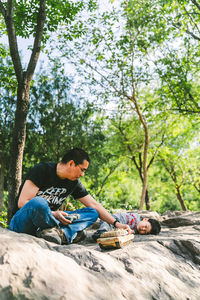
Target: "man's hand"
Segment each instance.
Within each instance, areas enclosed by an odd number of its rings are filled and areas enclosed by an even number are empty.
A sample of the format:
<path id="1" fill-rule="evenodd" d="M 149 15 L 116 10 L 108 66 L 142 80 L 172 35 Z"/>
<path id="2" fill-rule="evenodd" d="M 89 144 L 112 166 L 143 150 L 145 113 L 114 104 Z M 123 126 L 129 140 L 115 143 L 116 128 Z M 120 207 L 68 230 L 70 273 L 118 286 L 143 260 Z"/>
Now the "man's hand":
<path id="1" fill-rule="evenodd" d="M 118 222 L 117 221 L 115 225 L 116 227 L 116 228 L 120 229 L 124 229 L 128 231 L 128 234 L 132 234 L 135 232 L 129 227 L 130 226 L 126 224 L 122 224 Z"/>
<path id="2" fill-rule="evenodd" d="M 67 225 L 72 223 L 71 221 L 65 218 L 65 216 L 68 216 L 68 214 L 63 211 L 56 210 L 58 211 L 52 211 L 52 215 L 64 225 Z"/>

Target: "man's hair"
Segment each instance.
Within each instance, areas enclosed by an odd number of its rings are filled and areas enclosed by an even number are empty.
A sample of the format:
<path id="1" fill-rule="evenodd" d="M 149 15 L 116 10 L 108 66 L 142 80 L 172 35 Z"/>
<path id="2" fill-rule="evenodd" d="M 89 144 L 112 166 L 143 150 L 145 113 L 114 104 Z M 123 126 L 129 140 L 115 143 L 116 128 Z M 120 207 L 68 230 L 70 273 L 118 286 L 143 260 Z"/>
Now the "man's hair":
<path id="1" fill-rule="evenodd" d="M 61 161 L 61 163 L 66 163 L 71 160 L 73 160 L 74 161 L 76 165 L 81 164 L 82 164 L 85 159 L 86 161 L 90 162 L 89 155 L 88 157 L 87 151 L 86 153 L 83 149 L 79 148 L 74 148 L 70 150 L 63 156 L 63 157 Z"/>
<path id="2" fill-rule="evenodd" d="M 152 228 L 150 232 L 150 234 L 154 234 L 155 235 L 159 234 L 160 230 L 161 230 L 161 226 L 159 222 L 160 221 L 155 220 L 157 219 L 150 219 L 152 218 L 148 219 L 149 223 L 151 224 Z"/>

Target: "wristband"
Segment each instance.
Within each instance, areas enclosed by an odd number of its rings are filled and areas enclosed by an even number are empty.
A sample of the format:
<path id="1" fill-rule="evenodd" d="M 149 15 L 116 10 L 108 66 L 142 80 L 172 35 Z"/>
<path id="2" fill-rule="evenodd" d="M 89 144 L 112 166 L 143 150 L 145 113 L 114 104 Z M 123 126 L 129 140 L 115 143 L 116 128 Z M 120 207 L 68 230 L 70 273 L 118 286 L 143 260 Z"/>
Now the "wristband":
<path id="1" fill-rule="evenodd" d="M 116 225 L 116 224 L 118 221 L 119 220 L 115 220 L 113 223 L 113 225 L 116 229 L 117 228 Z"/>

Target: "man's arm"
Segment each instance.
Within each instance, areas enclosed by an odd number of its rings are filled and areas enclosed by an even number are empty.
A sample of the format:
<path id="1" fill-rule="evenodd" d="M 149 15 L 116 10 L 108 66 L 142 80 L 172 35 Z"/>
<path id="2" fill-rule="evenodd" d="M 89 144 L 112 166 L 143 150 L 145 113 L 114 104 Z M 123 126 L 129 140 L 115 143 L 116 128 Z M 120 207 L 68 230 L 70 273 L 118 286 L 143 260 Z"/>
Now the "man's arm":
<path id="1" fill-rule="evenodd" d="M 90 195 L 88 195 L 82 198 L 77 199 L 86 206 L 88 207 L 92 207 L 92 208 L 96 209 L 99 214 L 100 218 L 104 221 L 112 225 L 114 224 L 115 218 L 99 203 Z M 129 234 L 133 232 L 127 224 L 122 224 L 118 222 L 116 222 L 115 226 L 120 229 L 127 229 Z"/>
<path id="2" fill-rule="evenodd" d="M 19 198 L 18 203 L 18 207 L 20 208 L 24 206 L 28 201 L 35 197 L 39 189 L 31 180 L 26 180 L 24 184 L 21 192 Z"/>

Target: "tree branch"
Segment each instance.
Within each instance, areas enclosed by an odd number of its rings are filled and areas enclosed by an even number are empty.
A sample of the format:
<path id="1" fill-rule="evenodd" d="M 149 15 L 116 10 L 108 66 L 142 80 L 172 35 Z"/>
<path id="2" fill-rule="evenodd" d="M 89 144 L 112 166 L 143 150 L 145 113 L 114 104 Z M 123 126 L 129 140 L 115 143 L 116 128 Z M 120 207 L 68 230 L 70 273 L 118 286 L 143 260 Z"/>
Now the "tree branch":
<path id="1" fill-rule="evenodd" d="M 198 4 L 196 0 L 191 0 L 194 5 L 200 10 L 200 4 Z"/>
<path id="2" fill-rule="evenodd" d="M 195 182 L 193 185 L 196 190 L 200 193 L 200 186 L 199 184 L 199 188 Z"/>
<path id="3" fill-rule="evenodd" d="M 138 170 L 142 183 L 143 182 L 142 171 L 142 167 L 141 163 L 140 166 L 138 165 L 136 160 L 135 156 L 131 156 L 133 157 L 131 158 L 135 165 L 137 170 Z"/>
<path id="4" fill-rule="evenodd" d="M 199 37 L 187 29 L 186 32 L 187 33 L 193 37 L 195 39 L 199 41 L 200 41 L 200 37 Z"/>
<path id="5" fill-rule="evenodd" d="M 193 19 L 193 15 L 189 13 L 185 7 L 184 6 L 184 10 L 189 18 L 190 18 L 191 22 L 191 24 L 192 22 L 194 26 L 199 33 L 199 29 L 196 23 Z"/>
<path id="6" fill-rule="evenodd" d="M 123 96 L 124 96 L 130 100 L 131 96 L 130 98 L 125 92 L 125 94 L 121 91 L 117 89 L 115 85 L 109 80 L 108 79 L 108 78 L 99 71 L 89 63 L 88 63 L 84 60 L 85 65 L 87 66 L 94 71 L 99 75 L 110 85 L 113 90 L 114 88 L 114 91 Z M 102 85 L 100 82 L 95 79 L 96 82 Z"/>
<path id="7" fill-rule="evenodd" d="M 41 49 L 41 45 L 43 32 L 46 16 L 46 0 L 40 0 L 40 6 L 37 19 L 36 35 L 35 37 L 34 44 L 30 60 L 28 65 L 27 72 L 27 79 L 30 80 L 31 80 L 32 77 L 38 60 Z"/>
<path id="8" fill-rule="evenodd" d="M 108 179 L 114 172 L 119 165 L 121 163 L 119 163 L 111 169 L 110 170 L 109 172 L 104 179 L 101 185 L 100 189 L 97 194 L 98 198 L 99 196 L 102 191 L 105 184 Z"/>
<path id="9" fill-rule="evenodd" d="M 196 40 L 200 41 L 200 37 L 199 37 L 195 34 L 189 30 L 187 29 L 184 31 L 191 36 Z M 179 28 L 183 25 L 179 22 L 177 23 L 176 24 L 174 23 L 171 24 L 178 29 L 181 29 Z"/>
<path id="10" fill-rule="evenodd" d="M 5 14 L 5 17 L 4 17 L 7 28 L 8 38 L 9 42 L 10 52 L 14 67 L 18 83 L 21 83 L 23 78 L 23 71 L 21 62 L 18 49 L 16 34 L 13 18 L 13 0 L 8 0 L 8 4 L 7 11 Z"/>
<path id="11" fill-rule="evenodd" d="M 120 119 L 120 123 L 119 121 L 118 128 L 120 133 L 124 139 L 127 144 L 128 151 L 129 151 L 132 157 L 133 154 L 133 150 L 132 152 L 131 145 L 130 146 L 129 141 L 122 129 L 121 126 L 121 117 Z"/>
<path id="12" fill-rule="evenodd" d="M 6 18 L 6 10 L 1 0 L 0 2 L 0 10 L 4 18 L 5 20 Z"/>
<path id="13" fill-rule="evenodd" d="M 160 144 L 158 146 L 152 157 L 149 162 L 148 166 L 147 167 L 148 170 L 149 168 L 153 162 L 155 158 L 157 155 L 159 149 L 162 145 L 164 141 L 164 135 L 162 135 L 162 140 Z"/>

